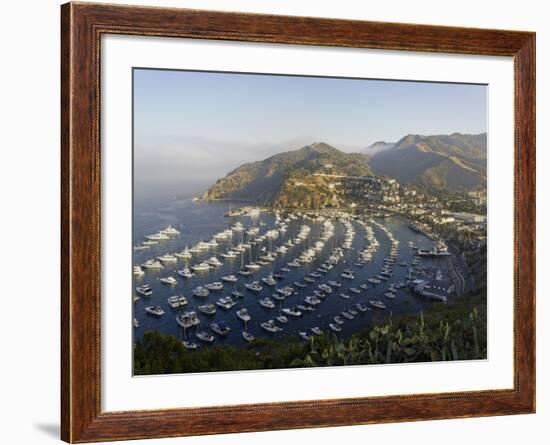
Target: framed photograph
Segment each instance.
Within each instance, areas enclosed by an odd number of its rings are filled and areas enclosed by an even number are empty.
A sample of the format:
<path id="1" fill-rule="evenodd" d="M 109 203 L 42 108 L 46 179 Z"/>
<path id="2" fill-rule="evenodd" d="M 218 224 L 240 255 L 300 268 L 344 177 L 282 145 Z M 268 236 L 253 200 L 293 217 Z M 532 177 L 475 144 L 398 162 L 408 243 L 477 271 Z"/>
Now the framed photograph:
<path id="1" fill-rule="evenodd" d="M 68 3 L 62 6 L 62 247 L 62 440 L 85 442 L 528 413 L 535 412 L 535 33 L 116 5 Z"/>

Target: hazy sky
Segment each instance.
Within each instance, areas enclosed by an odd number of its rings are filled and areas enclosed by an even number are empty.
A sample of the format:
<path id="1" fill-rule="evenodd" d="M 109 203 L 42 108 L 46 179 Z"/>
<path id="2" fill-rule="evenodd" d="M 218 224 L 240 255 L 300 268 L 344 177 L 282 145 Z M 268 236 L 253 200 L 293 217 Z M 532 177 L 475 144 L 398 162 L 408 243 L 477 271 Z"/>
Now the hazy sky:
<path id="1" fill-rule="evenodd" d="M 358 151 L 378 140 L 394 142 L 407 134 L 479 133 L 486 131 L 486 86 L 432 83 L 241 74 L 135 69 L 134 74 L 134 130 L 136 175 L 143 184 L 163 183 L 198 181 L 208 183 L 244 162 L 261 159 L 282 150 L 294 149 L 315 141 L 323 141 L 346 151 Z"/>

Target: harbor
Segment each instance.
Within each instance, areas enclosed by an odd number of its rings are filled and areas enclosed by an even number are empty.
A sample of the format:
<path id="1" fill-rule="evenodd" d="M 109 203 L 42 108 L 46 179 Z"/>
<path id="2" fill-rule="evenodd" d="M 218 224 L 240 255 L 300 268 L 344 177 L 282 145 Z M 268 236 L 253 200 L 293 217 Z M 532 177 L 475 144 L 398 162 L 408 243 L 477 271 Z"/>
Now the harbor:
<path id="1" fill-rule="evenodd" d="M 387 318 L 392 314 L 417 314 L 437 301 L 443 303 L 466 290 L 454 271 L 452 254 L 441 240 L 437 243 L 429 236 L 412 228 L 406 219 L 393 216 L 358 215 L 347 211 L 284 211 L 247 207 L 229 202 L 205 203 L 180 198 L 156 212 L 145 212 L 136 216 L 133 235 L 133 320 L 134 340 L 139 341 L 147 330 L 175 335 L 190 350 L 223 344 L 239 347 L 259 338 L 281 339 L 292 337 L 306 341 L 327 331 L 344 338 L 368 327 L 371 322 Z"/>

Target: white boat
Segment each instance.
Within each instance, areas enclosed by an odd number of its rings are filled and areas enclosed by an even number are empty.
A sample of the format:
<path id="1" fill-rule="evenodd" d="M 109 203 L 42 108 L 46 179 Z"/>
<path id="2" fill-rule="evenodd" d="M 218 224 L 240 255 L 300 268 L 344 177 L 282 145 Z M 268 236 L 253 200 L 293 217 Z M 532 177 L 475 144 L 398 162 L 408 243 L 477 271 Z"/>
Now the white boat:
<path id="1" fill-rule="evenodd" d="M 223 284 L 224 283 L 216 281 L 218 282 L 208 283 L 210 284 L 205 284 L 204 287 L 210 291 L 218 291 L 223 289 Z"/>
<path id="2" fill-rule="evenodd" d="M 185 348 L 189 350 L 194 350 L 198 348 L 199 346 L 197 343 L 184 340 L 182 343 Z"/>
<path id="3" fill-rule="evenodd" d="M 157 256 L 157 260 L 161 261 L 163 263 L 176 263 L 177 261 L 177 257 L 173 255 L 169 254 L 165 254 L 158 257 Z"/>
<path id="4" fill-rule="evenodd" d="M 236 302 L 230 297 L 221 297 L 216 303 L 216 305 L 226 310 L 230 310 L 232 307 L 236 305 Z"/>
<path id="5" fill-rule="evenodd" d="M 210 265 L 206 262 L 202 262 L 198 264 L 191 266 L 191 269 L 195 272 L 199 272 L 206 271 L 210 270 Z"/>
<path id="6" fill-rule="evenodd" d="M 266 277 L 262 278 L 262 280 L 265 284 L 269 286 L 273 286 L 277 284 L 277 282 L 275 278 L 271 274 Z"/>
<path id="7" fill-rule="evenodd" d="M 244 293 L 241 292 L 237 290 L 235 290 L 231 292 L 231 295 L 237 298 L 242 298 L 244 297 Z"/>
<path id="8" fill-rule="evenodd" d="M 310 339 L 310 335 L 307 332 L 303 331 L 299 331 L 298 333 L 300 337 L 304 340 L 308 341 Z"/>
<path id="9" fill-rule="evenodd" d="M 236 312 L 236 314 L 242 321 L 247 322 L 251 320 L 251 317 L 246 308 L 242 308 L 242 309 Z"/>
<path id="10" fill-rule="evenodd" d="M 346 311 L 342 311 L 341 314 L 343 317 L 349 320 L 355 319 L 354 318 L 354 316 L 350 313 Z"/>
<path id="11" fill-rule="evenodd" d="M 386 306 L 382 301 L 378 300 L 370 300 L 369 303 L 372 306 L 377 309 L 386 309 Z"/>
<path id="12" fill-rule="evenodd" d="M 337 316 L 333 317 L 334 322 L 339 325 L 340 325 L 344 324 L 344 320 L 340 316 Z"/>
<path id="13" fill-rule="evenodd" d="M 282 311 L 284 314 L 296 317 L 298 317 L 302 315 L 302 312 L 294 308 L 283 308 Z"/>
<path id="14" fill-rule="evenodd" d="M 275 333 L 283 330 L 275 324 L 274 320 L 268 320 L 268 321 L 261 323 L 261 327 L 265 330 L 271 333 Z"/>
<path id="15" fill-rule="evenodd" d="M 171 238 L 167 235 L 163 234 L 159 232 L 160 233 L 157 233 L 145 236 L 145 237 L 147 240 L 156 241 L 161 241 L 168 240 Z"/>
<path id="16" fill-rule="evenodd" d="M 250 342 L 254 340 L 256 338 L 253 335 L 246 331 L 243 331 L 242 334 L 243 338 L 247 341 Z"/>
<path id="17" fill-rule="evenodd" d="M 134 266 L 133 269 L 133 275 L 136 276 L 143 276 L 144 274 L 144 273 L 143 269 L 139 266 Z"/>
<path id="18" fill-rule="evenodd" d="M 210 324 L 210 329 L 211 327 L 212 331 L 219 335 L 223 336 L 227 336 L 230 332 L 231 328 L 223 323 L 224 322 L 220 322 L 218 323 L 214 323 Z"/>
<path id="19" fill-rule="evenodd" d="M 167 276 L 169 277 L 164 277 L 159 279 L 160 282 L 164 284 L 173 285 L 177 284 L 177 280 L 173 277 L 171 276 Z"/>
<path id="20" fill-rule="evenodd" d="M 149 307 L 145 307 L 145 310 L 148 314 L 156 316 L 161 316 L 165 313 L 163 309 L 159 306 L 147 306 Z"/>
<path id="21" fill-rule="evenodd" d="M 180 231 L 169 225 L 168 227 L 158 232 L 158 233 L 163 234 L 169 236 L 176 236 L 180 234 Z"/>
<path id="22" fill-rule="evenodd" d="M 341 327 L 336 324 L 330 323 L 329 325 L 330 329 L 334 331 L 335 332 L 341 332 Z"/>
<path id="23" fill-rule="evenodd" d="M 137 293 L 144 296 L 150 296 L 153 292 L 151 288 L 148 284 L 143 284 L 145 285 L 139 286 L 135 289 Z"/>
<path id="24" fill-rule="evenodd" d="M 268 297 L 265 298 L 258 301 L 260 305 L 266 308 L 271 309 L 275 307 L 275 303 Z"/>
<path id="25" fill-rule="evenodd" d="M 134 328 L 138 328 L 140 326 L 139 321 L 135 318 L 133 318 L 133 324 Z"/>
<path id="26" fill-rule="evenodd" d="M 220 255 L 224 258 L 230 259 L 235 258 L 237 258 L 237 254 L 231 250 L 225 253 L 221 253 Z"/>
<path id="27" fill-rule="evenodd" d="M 207 260 L 207 262 L 210 266 L 217 267 L 221 266 L 223 264 L 217 257 L 213 256 Z"/>
<path id="28" fill-rule="evenodd" d="M 178 275 L 179 275 L 185 278 L 192 278 L 195 274 L 191 272 L 191 270 L 187 267 L 186 267 L 182 270 L 177 271 Z"/>
<path id="29" fill-rule="evenodd" d="M 176 317 L 176 320 L 179 325 L 184 328 L 189 328 L 194 326 L 198 326 L 201 322 L 197 315 L 195 311 L 190 311 Z"/>
<path id="30" fill-rule="evenodd" d="M 193 290 L 193 294 L 198 297 L 207 297 L 209 294 L 209 290 L 204 287 L 200 286 L 198 286 Z"/>
<path id="31" fill-rule="evenodd" d="M 203 313 L 207 315 L 214 315 L 216 312 L 216 306 L 213 304 L 204 304 L 206 305 L 202 305 L 198 306 L 198 309 Z"/>
<path id="32" fill-rule="evenodd" d="M 238 280 L 238 278 L 233 274 L 229 275 L 228 275 L 221 277 L 222 281 L 233 283 L 237 282 Z"/>
<path id="33" fill-rule="evenodd" d="M 187 300 L 185 296 L 181 295 L 174 295 L 176 296 L 172 296 L 168 297 L 168 303 L 173 309 L 178 308 L 187 305 Z"/>
<path id="34" fill-rule="evenodd" d="M 368 309 L 365 305 L 361 303 L 357 303 L 355 306 L 362 312 L 366 312 Z"/>
<path id="35" fill-rule="evenodd" d="M 318 335 L 319 335 L 323 334 L 323 332 L 317 325 L 316 327 L 312 327 L 311 330 L 313 334 Z"/>
<path id="36" fill-rule="evenodd" d="M 288 323 L 288 318 L 286 316 L 282 315 L 279 315 L 275 318 L 281 323 Z"/>
<path id="37" fill-rule="evenodd" d="M 192 254 L 188 248 L 185 248 L 183 251 L 176 253 L 173 255 L 180 259 L 190 259 L 192 256 Z"/>
<path id="38" fill-rule="evenodd" d="M 151 259 L 152 260 L 147 260 L 145 263 L 141 264 L 141 267 L 145 269 L 162 269 L 164 266 L 159 261 Z"/>
<path id="39" fill-rule="evenodd" d="M 340 297 L 344 299 L 350 299 L 350 295 L 349 294 L 341 293 L 340 292 Z"/>
<path id="40" fill-rule="evenodd" d="M 261 266 L 257 263 L 250 263 L 245 265 L 245 268 L 251 270 L 259 270 Z"/>
<path id="41" fill-rule="evenodd" d="M 196 333 L 196 337 L 201 340 L 208 343 L 212 343 L 214 341 L 214 337 L 213 334 L 210 333 L 205 331 L 201 331 Z"/>
<path id="42" fill-rule="evenodd" d="M 260 285 L 259 281 L 255 281 L 251 283 L 246 283 L 244 286 L 248 289 L 255 292 L 262 292 L 260 291 L 264 288 Z"/>

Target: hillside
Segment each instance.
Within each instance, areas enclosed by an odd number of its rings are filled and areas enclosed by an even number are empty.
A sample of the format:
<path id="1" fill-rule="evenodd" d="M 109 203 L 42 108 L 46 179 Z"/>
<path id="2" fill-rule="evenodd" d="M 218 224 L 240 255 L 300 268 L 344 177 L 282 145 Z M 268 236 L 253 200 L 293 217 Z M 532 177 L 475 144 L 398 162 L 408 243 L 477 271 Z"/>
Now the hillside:
<path id="1" fill-rule="evenodd" d="M 374 154 L 369 160 L 370 166 L 375 174 L 393 177 L 402 183 L 413 183 L 435 188 L 444 188 L 452 190 L 469 190 L 486 187 L 486 173 L 487 137 L 486 133 L 471 135 L 455 133 L 449 135 L 422 136 L 418 135 L 407 135 L 399 141 L 391 148 Z"/>
<path id="2" fill-rule="evenodd" d="M 312 207 L 330 201 L 332 195 L 324 184 L 323 178 L 314 175 L 317 173 L 324 173 L 354 175 L 371 175 L 367 158 L 361 154 L 355 154 L 345 153 L 325 143 L 315 143 L 296 150 L 277 154 L 264 160 L 245 164 L 230 172 L 224 177 L 219 179 L 202 197 L 206 201 L 229 199 L 236 199 L 249 200 L 264 205 L 290 205 L 299 204 L 300 200 L 307 199 Z"/>
<path id="3" fill-rule="evenodd" d="M 394 143 L 390 143 L 383 141 L 378 141 L 363 149 L 362 151 L 365 155 L 369 155 L 371 156 L 377 153 L 393 148 L 396 144 Z"/>

